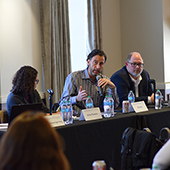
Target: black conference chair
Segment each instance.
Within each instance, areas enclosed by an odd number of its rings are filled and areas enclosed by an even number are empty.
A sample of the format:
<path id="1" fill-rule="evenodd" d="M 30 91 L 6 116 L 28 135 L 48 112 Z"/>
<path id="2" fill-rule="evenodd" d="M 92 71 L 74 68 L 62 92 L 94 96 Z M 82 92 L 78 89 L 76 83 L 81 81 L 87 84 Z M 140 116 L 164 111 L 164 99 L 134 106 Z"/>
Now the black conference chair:
<path id="1" fill-rule="evenodd" d="M 156 135 L 152 133 L 147 131 L 139 130 L 129 127 L 127 128 L 126 128 L 124 132 L 123 132 L 121 144 L 121 170 L 138 170 L 141 168 L 151 168 L 152 166 L 152 162 L 155 155 L 158 151 L 163 145 L 163 144 L 160 140 L 156 138 Z"/>

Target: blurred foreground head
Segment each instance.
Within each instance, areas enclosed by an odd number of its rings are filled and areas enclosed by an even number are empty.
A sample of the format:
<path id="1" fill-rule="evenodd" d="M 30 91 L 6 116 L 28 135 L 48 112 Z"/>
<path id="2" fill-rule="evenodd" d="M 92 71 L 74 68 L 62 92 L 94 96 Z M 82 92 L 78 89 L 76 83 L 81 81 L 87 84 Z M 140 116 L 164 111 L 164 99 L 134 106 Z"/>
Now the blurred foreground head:
<path id="1" fill-rule="evenodd" d="M 60 140 L 59 134 L 54 130 L 46 119 L 43 115 L 43 113 L 39 113 L 35 114 L 32 112 L 25 112 L 16 118 L 11 124 L 8 130 L 1 140 L 0 147 L 0 170 L 69 170 L 69 164 L 63 152 Z"/>

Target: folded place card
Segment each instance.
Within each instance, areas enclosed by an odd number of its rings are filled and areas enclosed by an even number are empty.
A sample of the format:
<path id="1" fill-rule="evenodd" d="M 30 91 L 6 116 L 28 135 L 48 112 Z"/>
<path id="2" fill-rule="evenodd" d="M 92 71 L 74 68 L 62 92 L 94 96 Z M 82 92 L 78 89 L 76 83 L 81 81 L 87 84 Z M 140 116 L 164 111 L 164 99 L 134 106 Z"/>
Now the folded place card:
<path id="1" fill-rule="evenodd" d="M 1 123 L 0 126 L 0 131 L 7 131 L 8 127 L 8 123 Z"/>
<path id="2" fill-rule="evenodd" d="M 53 115 L 45 116 L 50 123 L 52 127 L 62 126 L 65 125 L 65 124 L 61 116 L 61 114 L 57 114 Z"/>
<path id="3" fill-rule="evenodd" d="M 136 113 L 148 111 L 148 109 L 144 101 L 138 101 L 140 102 L 135 102 L 131 103 L 133 108 Z"/>
<path id="4" fill-rule="evenodd" d="M 99 107 L 94 107 L 96 108 L 87 109 L 83 109 L 81 113 L 79 121 L 80 120 L 84 120 L 89 121 L 90 120 L 101 119 L 102 118 L 101 113 Z"/>

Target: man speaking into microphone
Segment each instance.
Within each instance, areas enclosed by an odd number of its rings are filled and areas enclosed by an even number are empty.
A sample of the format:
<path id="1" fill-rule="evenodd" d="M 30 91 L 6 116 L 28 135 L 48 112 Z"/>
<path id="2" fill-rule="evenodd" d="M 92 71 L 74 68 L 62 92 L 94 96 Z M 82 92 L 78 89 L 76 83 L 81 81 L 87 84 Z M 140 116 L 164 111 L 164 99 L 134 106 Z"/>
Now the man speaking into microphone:
<path id="1" fill-rule="evenodd" d="M 119 103 L 119 99 L 116 90 L 116 86 L 110 80 L 107 76 L 101 74 L 101 72 L 107 59 L 106 55 L 103 51 L 98 49 L 94 49 L 87 57 L 87 68 L 84 70 L 74 72 L 68 75 L 66 79 L 62 95 L 60 100 L 60 104 L 62 103 L 61 101 L 65 100 L 65 98 L 69 96 L 71 102 L 73 106 L 74 112 L 74 114 L 76 110 L 77 115 L 80 115 L 82 109 L 85 109 L 87 96 L 91 96 L 93 103 L 94 107 L 100 107 L 101 111 L 103 111 L 102 108 L 103 102 L 105 95 L 111 94 L 114 100 L 114 104 L 115 108 L 118 107 Z"/>

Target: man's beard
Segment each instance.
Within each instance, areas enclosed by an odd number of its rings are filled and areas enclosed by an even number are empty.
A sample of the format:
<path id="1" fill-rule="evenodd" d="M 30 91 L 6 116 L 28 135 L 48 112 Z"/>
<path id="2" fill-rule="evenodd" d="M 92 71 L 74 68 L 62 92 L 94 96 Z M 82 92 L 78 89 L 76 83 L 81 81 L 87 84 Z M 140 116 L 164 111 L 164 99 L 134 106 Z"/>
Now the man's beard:
<path id="1" fill-rule="evenodd" d="M 91 71 L 91 74 L 94 76 L 96 76 L 101 72 L 97 69 L 95 69 Z M 95 71 L 99 72 L 96 74 L 93 72 Z"/>
<path id="2" fill-rule="evenodd" d="M 135 78 L 136 76 L 136 78 L 140 76 L 143 70 L 142 68 L 141 71 L 138 73 L 133 73 L 135 72 L 131 73 Z"/>

